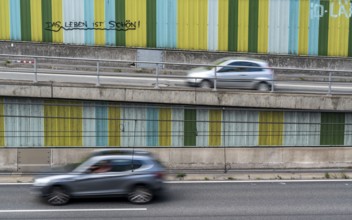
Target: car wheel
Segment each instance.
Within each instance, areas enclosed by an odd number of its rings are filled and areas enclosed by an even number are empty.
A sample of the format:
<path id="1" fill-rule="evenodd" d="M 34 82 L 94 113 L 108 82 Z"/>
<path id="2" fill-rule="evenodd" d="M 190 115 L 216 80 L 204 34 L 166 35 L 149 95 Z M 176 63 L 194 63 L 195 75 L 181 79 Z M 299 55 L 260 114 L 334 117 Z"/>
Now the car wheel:
<path id="1" fill-rule="evenodd" d="M 128 195 L 128 199 L 131 203 L 138 204 L 144 204 L 148 203 L 153 199 L 153 195 L 152 191 L 148 188 L 144 186 L 136 186 Z"/>
<path id="2" fill-rule="evenodd" d="M 200 84 L 200 87 L 206 89 L 210 89 L 212 86 L 211 82 L 207 80 L 203 80 Z"/>
<path id="3" fill-rule="evenodd" d="M 260 85 L 257 86 L 257 90 L 260 91 L 266 91 L 264 92 L 270 91 L 271 88 L 270 87 L 267 83 L 262 82 L 258 84 Z"/>
<path id="4" fill-rule="evenodd" d="M 48 203 L 51 205 L 64 205 L 68 203 L 70 199 L 70 196 L 68 192 L 64 188 L 59 186 L 55 186 L 54 188 L 53 186 L 49 194 L 46 199 L 47 203 Z"/>

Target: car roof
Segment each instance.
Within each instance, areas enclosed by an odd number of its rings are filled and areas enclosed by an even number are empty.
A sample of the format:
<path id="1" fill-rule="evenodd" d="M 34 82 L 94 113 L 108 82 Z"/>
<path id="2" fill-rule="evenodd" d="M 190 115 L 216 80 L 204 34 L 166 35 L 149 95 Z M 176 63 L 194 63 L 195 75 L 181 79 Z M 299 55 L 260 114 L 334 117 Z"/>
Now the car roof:
<path id="1" fill-rule="evenodd" d="M 132 159 L 132 155 L 101 155 L 97 156 L 93 156 L 91 159 L 95 161 L 107 160 L 120 159 Z M 148 155 L 135 155 L 134 154 L 133 159 L 137 160 L 141 160 L 149 159 L 153 158 Z"/>
<path id="2" fill-rule="evenodd" d="M 91 156 L 108 155 L 150 155 L 152 154 L 147 151 L 138 149 L 126 149 L 123 148 L 119 149 L 104 149 L 94 150 L 91 154 Z"/>
<path id="3" fill-rule="evenodd" d="M 227 64 L 234 61 L 238 61 L 251 62 L 257 63 L 264 66 L 268 66 L 268 62 L 267 62 L 263 60 L 253 58 L 243 57 L 226 57 L 219 59 L 213 62 L 215 63 L 225 63 Z M 222 64 L 218 64 L 220 65 Z"/>

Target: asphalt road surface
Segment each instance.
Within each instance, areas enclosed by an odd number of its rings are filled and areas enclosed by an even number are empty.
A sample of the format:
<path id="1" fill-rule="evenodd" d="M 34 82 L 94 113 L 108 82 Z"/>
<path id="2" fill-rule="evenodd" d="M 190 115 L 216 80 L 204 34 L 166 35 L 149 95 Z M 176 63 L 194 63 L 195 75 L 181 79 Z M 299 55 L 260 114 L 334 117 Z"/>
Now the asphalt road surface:
<path id="1" fill-rule="evenodd" d="M 0 185 L 0 194 L 1 198 L 0 209 L 0 219 L 118 219 L 164 219 L 168 220 L 179 219 L 211 219 L 218 220 L 229 219 L 262 220 L 290 219 L 319 220 L 332 219 L 336 220 L 343 219 L 352 219 L 352 181 L 342 181 L 320 182 L 261 182 L 201 183 L 167 183 L 168 192 L 164 197 L 156 200 L 152 204 L 142 205 L 132 205 L 124 199 L 87 199 L 75 200 L 66 206 L 54 207 L 45 204 L 30 193 L 30 185 Z"/>
<path id="2" fill-rule="evenodd" d="M 112 85 L 146 87 L 153 88 L 156 84 L 156 79 L 154 75 L 142 74 L 118 73 L 104 73 L 108 75 L 99 77 L 99 81 L 101 85 Z M 296 93 L 309 93 L 328 94 L 329 86 L 327 82 L 299 81 L 279 81 L 275 83 L 275 92 Z M 65 71 L 65 74 L 61 74 L 52 72 L 44 73 L 46 72 L 38 73 L 37 78 L 38 81 L 48 82 L 49 81 L 65 83 L 80 83 L 97 84 L 97 77 L 95 73 L 91 73 L 91 75 L 87 75 L 87 72 L 73 72 Z M 189 89 L 185 82 L 185 78 L 180 76 L 172 76 L 161 76 L 158 79 L 158 83 L 159 87 L 164 87 Z M 17 80 L 34 81 L 34 74 L 30 72 L 12 72 L 0 71 L 0 79 L 5 80 Z M 334 82 L 331 87 L 331 92 L 334 94 L 352 94 L 352 83 Z M 76 74 L 78 75 L 71 75 Z"/>

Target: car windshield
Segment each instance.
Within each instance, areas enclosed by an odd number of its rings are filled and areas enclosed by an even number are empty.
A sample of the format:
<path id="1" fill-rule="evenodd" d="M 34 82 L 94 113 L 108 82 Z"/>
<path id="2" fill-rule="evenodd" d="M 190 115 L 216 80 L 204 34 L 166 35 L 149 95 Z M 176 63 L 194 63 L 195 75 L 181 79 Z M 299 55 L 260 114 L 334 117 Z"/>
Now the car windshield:
<path id="1" fill-rule="evenodd" d="M 74 169 L 73 168 L 72 172 L 77 173 L 81 173 L 85 172 L 88 168 L 96 162 L 97 161 L 91 160 L 93 159 L 89 159 L 85 161 L 79 165 Z"/>
<path id="2" fill-rule="evenodd" d="M 226 59 L 219 59 L 211 63 L 211 65 L 217 66 L 226 61 L 228 60 Z M 209 70 L 213 69 L 213 66 L 209 66 L 205 67 L 205 69 Z"/>

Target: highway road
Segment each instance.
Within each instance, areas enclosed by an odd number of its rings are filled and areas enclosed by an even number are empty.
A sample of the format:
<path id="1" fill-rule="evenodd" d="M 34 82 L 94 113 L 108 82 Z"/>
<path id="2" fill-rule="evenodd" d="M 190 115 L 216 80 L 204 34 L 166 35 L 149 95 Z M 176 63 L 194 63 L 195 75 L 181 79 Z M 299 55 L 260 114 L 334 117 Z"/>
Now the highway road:
<path id="1" fill-rule="evenodd" d="M 211 219 L 215 220 L 232 219 L 259 220 L 299 219 L 310 220 L 329 220 L 352 219 L 352 181 L 331 181 L 327 182 L 313 181 L 302 182 L 266 181 L 211 183 L 167 183 L 168 191 L 166 196 L 146 205 L 133 205 L 122 199 L 104 199 L 74 200 L 69 205 L 57 207 L 48 206 L 30 194 L 30 185 L 0 185 L 0 194 L 1 198 L 0 209 L 0 219 L 120 219 L 161 219 L 173 220 L 180 219 Z"/>
<path id="2" fill-rule="evenodd" d="M 149 74 L 115 73 L 104 73 L 105 75 L 99 77 L 100 85 L 132 86 L 153 88 L 156 84 L 156 80 L 155 75 Z M 47 82 L 49 81 L 65 83 L 80 83 L 97 84 L 97 78 L 96 73 L 90 72 L 72 72 L 67 71 L 63 72 L 44 72 L 38 73 L 37 80 L 40 82 Z M 275 92 L 296 93 L 309 93 L 328 94 L 328 82 L 306 81 L 277 81 L 275 84 Z M 191 89 L 185 84 L 185 80 L 184 76 L 161 75 L 158 81 L 159 87 L 166 88 Z M 34 74 L 30 72 L 16 72 L 0 71 L 0 79 L 5 80 L 15 80 L 34 81 Z M 352 94 L 352 83 L 342 82 L 334 82 L 332 85 L 331 90 L 333 94 Z M 78 75 L 71 75 L 76 74 Z"/>

